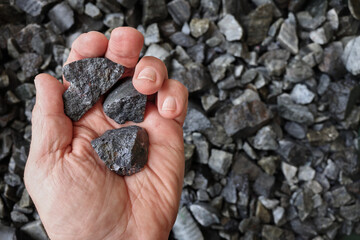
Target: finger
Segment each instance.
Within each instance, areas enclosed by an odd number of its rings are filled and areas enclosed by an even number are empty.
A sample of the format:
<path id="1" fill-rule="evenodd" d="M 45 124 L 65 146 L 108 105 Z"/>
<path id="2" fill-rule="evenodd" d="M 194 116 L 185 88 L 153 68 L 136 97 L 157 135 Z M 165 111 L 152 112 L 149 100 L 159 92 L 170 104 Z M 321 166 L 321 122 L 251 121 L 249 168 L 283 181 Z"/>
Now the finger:
<path id="1" fill-rule="evenodd" d="M 134 68 L 138 60 L 144 42 L 144 38 L 142 34 L 134 28 L 128 27 L 120 27 L 114 29 L 111 33 L 110 39 L 108 44 L 106 54 L 105 52 L 105 57 L 124 66 L 128 68 Z"/>
<path id="2" fill-rule="evenodd" d="M 166 67 L 164 63 L 160 59 L 153 57 L 143 57 L 136 66 L 134 75 L 133 80 L 133 85 L 140 93 L 148 95 L 156 93 L 161 87 L 164 81 L 164 80 L 168 79 L 168 75 Z"/>
<path id="3" fill-rule="evenodd" d="M 41 159 L 43 155 L 54 153 L 60 150 L 63 150 L 70 145 L 72 138 L 72 121 L 66 116 L 64 112 L 62 95 L 65 90 L 64 86 L 55 78 L 47 74 L 41 74 L 35 77 L 36 95 L 36 102 L 32 114 L 32 138 L 30 152 L 36 156 L 34 159 Z"/>
<path id="4" fill-rule="evenodd" d="M 86 58 L 91 58 L 104 56 L 107 48 L 108 42 L 107 38 L 101 33 L 93 31 L 81 34 L 73 43 L 67 61 L 63 64 L 66 65 L 72 62 Z M 71 84 L 63 78 L 65 89 Z"/>
<path id="5" fill-rule="evenodd" d="M 158 92 L 157 100 L 157 104 L 158 110 L 161 116 L 168 119 L 174 119 L 182 126 L 185 119 L 187 109 L 188 99 L 188 92 L 186 87 L 178 81 L 171 79 L 167 79 L 163 84 L 162 88 Z"/>

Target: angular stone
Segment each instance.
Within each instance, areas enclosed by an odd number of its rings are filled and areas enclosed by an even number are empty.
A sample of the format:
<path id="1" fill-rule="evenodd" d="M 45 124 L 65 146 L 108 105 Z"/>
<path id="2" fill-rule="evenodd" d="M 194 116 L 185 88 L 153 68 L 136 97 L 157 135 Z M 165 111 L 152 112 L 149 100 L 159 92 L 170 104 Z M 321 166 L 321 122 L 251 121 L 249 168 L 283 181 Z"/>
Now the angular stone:
<path id="1" fill-rule="evenodd" d="M 203 132 L 207 129 L 213 127 L 211 122 L 207 117 L 195 104 L 191 103 L 190 103 L 188 108 L 187 113 L 184 124 L 183 129 L 185 133 L 198 132 Z"/>
<path id="2" fill-rule="evenodd" d="M 330 24 L 333 30 L 338 30 L 339 26 L 339 18 L 337 13 L 335 9 L 334 8 L 330 10 L 327 13 L 327 20 Z"/>
<path id="3" fill-rule="evenodd" d="M 148 135 L 145 129 L 137 126 L 130 126 L 118 129 L 108 130 L 101 136 L 91 141 L 92 146 L 108 168 L 113 171 L 122 176 L 128 176 L 141 171 L 147 163 L 149 143 Z"/>
<path id="4" fill-rule="evenodd" d="M 316 173 L 314 169 L 309 166 L 301 166 L 299 169 L 298 175 L 298 179 L 301 181 L 309 181 L 314 179 L 315 175 L 315 173 Z"/>
<path id="5" fill-rule="evenodd" d="M 335 140 L 336 140 L 339 135 L 338 131 L 336 129 L 333 125 L 329 127 L 324 127 L 324 128 L 318 131 L 311 130 L 307 133 L 307 137 L 310 143 L 322 143 L 331 142 Z"/>
<path id="6" fill-rule="evenodd" d="M 300 54 L 302 62 L 305 63 L 311 67 L 314 67 L 319 64 L 323 61 L 324 52 L 322 48 L 319 44 L 315 43 L 311 43 L 309 44 L 300 50 Z"/>
<path id="7" fill-rule="evenodd" d="M 71 8 L 73 8 L 77 13 L 82 14 L 83 14 L 84 10 L 84 1 L 86 0 L 67 0 L 67 1 Z"/>
<path id="8" fill-rule="evenodd" d="M 327 162 L 327 164 L 324 170 L 324 172 L 325 176 L 332 180 L 336 180 L 338 177 L 339 169 L 334 162 L 330 159 L 328 159 Z"/>
<path id="9" fill-rule="evenodd" d="M 204 17 L 207 18 L 217 18 L 217 15 L 219 11 L 221 3 L 221 0 L 202 0 L 200 1 L 202 12 L 204 13 Z"/>
<path id="10" fill-rule="evenodd" d="M 261 174 L 260 174 L 253 185 L 253 189 L 256 194 L 260 196 L 269 197 L 272 191 L 275 181 L 275 177 L 267 174 L 265 173 Z"/>
<path id="11" fill-rule="evenodd" d="M 227 111 L 224 115 L 225 130 L 228 135 L 231 136 L 238 134 L 242 137 L 249 135 L 255 132 L 269 121 L 270 121 L 273 115 L 272 115 L 271 111 L 266 108 L 265 104 L 260 101 L 255 100 L 251 102 L 246 102 L 242 104 L 233 106 Z"/>
<path id="12" fill-rule="evenodd" d="M 295 17 L 291 12 L 288 17 L 283 23 L 280 29 L 277 39 L 283 47 L 290 51 L 291 53 L 296 54 L 297 54 L 299 50 L 298 46 L 299 42 L 296 31 L 296 21 Z"/>
<path id="13" fill-rule="evenodd" d="M 193 218 L 189 212 L 186 207 L 182 207 L 179 211 L 177 215 L 177 217 L 173 227 L 172 230 L 176 239 L 181 240 L 193 239 L 202 240 L 204 239 L 203 235 Z"/>
<path id="14" fill-rule="evenodd" d="M 270 3 L 266 3 L 261 5 L 260 5 L 252 12 L 245 18 L 244 27 L 246 28 L 247 36 L 247 43 L 251 46 L 259 44 L 264 40 L 267 35 L 269 28 L 273 18 L 273 12 L 274 6 Z"/>
<path id="15" fill-rule="evenodd" d="M 360 20 L 360 2 L 356 0 L 348 0 L 348 7 L 352 15 L 355 19 Z"/>
<path id="16" fill-rule="evenodd" d="M 87 4 L 86 2 L 85 9 L 84 13 L 90 17 L 94 19 L 100 19 L 102 16 L 102 14 L 100 10 L 97 6 L 90 2 L 88 2 Z"/>
<path id="17" fill-rule="evenodd" d="M 319 95 L 323 95 L 327 90 L 331 82 L 331 80 L 329 76 L 325 74 L 322 74 L 320 78 L 319 83 L 317 88 L 317 92 Z"/>
<path id="18" fill-rule="evenodd" d="M 11 148 L 13 144 L 12 135 L 11 137 L 12 133 L 8 128 L 0 133 L 0 160 L 4 159 L 6 157 L 10 154 Z"/>
<path id="19" fill-rule="evenodd" d="M 329 109 L 332 116 L 338 120 L 344 120 L 350 113 L 356 101 L 360 95 L 360 88 L 358 83 L 352 80 L 348 79 L 349 80 L 345 80 L 331 83 L 327 92 L 327 94 L 330 100 L 330 104 Z"/>
<path id="20" fill-rule="evenodd" d="M 345 48 L 344 52 L 342 56 L 342 60 L 344 64 L 346 67 L 346 69 L 354 75 L 359 75 L 360 73 L 360 67 L 358 63 L 359 63 L 360 59 L 360 37 L 357 37 L 348 42 L 348 43 Z M 358 3 L 359 5 L 360 7 L 360 3 Z"/>
<path id="21" fill-rule="evenodd" d="M 144 38 L 145 38 L 145 45 L 147 46 L 154 43 L 159 43 L 161 41 L 159 28 L 158 27 L 157 23 L 152 23 L 154 24 L 151 24 L 147 27 Z"/>
<path id="22" fill-rule="evenodd" d="M 277 100 L 278 102 L 278 111 L 281 117 L 285 118 L 285 119 L 299 123 L 303 123 L 309 125 L 311 125 L 314 121 L 314 115 L 309 111 L 308 107 L 299 105 L 293 103 L 289 95 L 285 94 L 281 94 L 283 95 L 278 96 Z"/>
<path id="23" fill-rule="evenodd" d="M 310 66 L 303 62 L 304 61 L 293 59 L 289 64 L 286 69 L 285 79 L 290 82 L 295 83 L 301 82 L 310 78 L 314 76 L 314 72 L 312 68 Z"/>
<path id="24" fill-rule="evenodd" d="M 124 22 L 124 18 L 125 18 L 123 13 L 109 13 L 111 14 L 106 14 L 104 19 L 103 21 L 104 25 L 105 25 L 110 28 L 114 28 L 118 27 L 123 26 Z"/>
<path id="25" fill-rule="evenodd" d="M 336 41 L 331 43 L 324 49 L 324 55 L 323 60 L 318 66 L 320 70 L 321 71 L 328 74 L 336 79 L 341 78 L 343 77 L 346 71 L 345 67 L 342 60 L 342 56 L 344 51 L 343 49 L 343 45 L 340 41 Z"/>
<path id="26" fill-rule="evenodd" d="M 209 19 L 203 18 L 205 19 L 193 18 L 190 23 L 190 27 L 191 35 L 196 38 L 198 38 L 205 34 L 208 30 L 210 26 L 210 22 Z"/>
<path id="27" fill-rule="evenodd" d="M 260 168 L 252 161 L 251 161 L 247 158 L 245 154 L 236 154 L 234 158 L 234 162 L 231 171 L 231 175 L 247 175 L 251 181 L 255 181 L 261 173 L 262 172 Z"/>
<path id="28" fill-rule="evenodd" d="M 243 94 L 242 94 L 238 97 L 237 98 L 232 100 L 233 105 L 237 105 L 242 104 L 247 102 L 251 102 L 256 100 L 260 101 L 261 100 L 258 94 L 254 91 L 250 89 L 246 89 Z"/>
<path id="29" fill-rule="evenodd" d="M 43 61 L 43 58 L 39 55 L 35 53 L 24 53 L 20 55 L 19 60 L 22 70 L 24 73 L 26 78 L 29 78 L 34 76 L 39 73 L 39 69 Z"/>
<path id="30" fill-rule="evenodd" d="M 223 33 L 228 41 L 234 41 L 239 40 L 242 38 L 243 34 L 243 29 L 235 18 L 235 17 L 229 14 L 227 14 L 218 22 L 218 26 L 221 33 Z"/>
<path id="31" fill-rule="evenodd" d="M 281 164 L 281 168 L 282 172 L 285 177 L 286 180 L 290 186 L 294 185 L 297 182 L 296 175 L 298 169 L 296 167 L 286 163 L 287 162 L 282 162 Z"/>
<path id="32" fill-rule="evenodd" d="M 170 59 L 171 54 L 170 53 L 168 50 L 161 46 L 157 44 L 151 44 L 146 51 L 146 52 L 144 56 L 152 56 L 158 58 L 164 62 L 166 64 L 168 64 Z"/>
<path id="33" fill-rule="evenodd" d="M 235 60 L 236 59 L 232 56 L 228 54 L 226 54 L 218 57 L 212 61 L 208 68 L 210 72 L 213 82 L 216 83 L 220 80 L 224 78 L 227 69 Z"/>
<path id="34" fill-rule="evenodd" d="M 282 207 L 279 206 L 275 208 L 272 213 L 273 214 L 273 218 L 274 222 L 277 226 L 279 226 L 283 225 L 286 221 L 285 209 Z"/>
<path id="35" fill-rule="evenodd" d="M 292 230 L 296 233 L 308 239 L 312 239 L 314 237 L 318 234 L 315 227 L 313 223 L 309 221 L 301 221 L 299 218 L 295 219 L 290 222 L 291 224 Z"/>
<path id="36" fill-rule="evenodd" d="M 284 127 L 287 133 L 293 137 L 299 139 L 304 139 L 306 136 L 307 131 L 307 127 L 301 124 L 299 124 L 295 122 L 286 122 L 285 126 Z"/>
<path id="37" fill-rule="evenodd" d="M 191 13 L 191 8 L 189 3 L 187 2 L 189 1 L 181 0 L 173 0 L 167 4 L 168 11 L 169 13 L 177 24 L 181 26 L 182 25 L 189 20 Z"/>
<path id="38" fill-rule="evenodd" d="M 276 132 L 274 130 L 271 126 L 266 126 L 260 129 L 252 140 L 252 144 L 254 147 L 255 148 L 259 150 L 275 150 L 278 148 L 278 144 L 276 140 L 277 138 Z"/>
<path id="39" fill-rule="evenodd" d="M 50 5 L 58 1 L 56 0 L 16 0 L 15 3 L 17 7 L 34 17 L 36 17 L 42 14 L 49 6 Z"/>
<path id="40" fill-rule="evenodd" d="M 261 222 L 265 223 L 269 223 L 271 220 L 271 215 L 269 211 L 264 207 L 260 201 L 257 201 L 255 213 L 255 217 L 259 218 Z"/>
<path id="41" fill-rule="evenodd" d="M 326 44 L 330 41 L 333 36 L 333 31 L 331 26 L 328 22 L 327 24 L 325 24 L 321 27 L 311 32 L 310 33 L 310 39 L 314 42 L 322 45 Z"/>
<path id="42" fill-rule="evenodd" d="M 282 239 L 282 238 L 284 231 L 284 230 L 275 226 L 268 225 L 264 225 L 262 228 L 261 234 L 264 240 L 273 240 Z"/>
<path id="43" fill-rule="evenodd" d="M 220 174 L 225 175 L 226 175 L 232 163 L 233 156 L 232 154 L 221 150 L 213 149 L 211 150 L 211 154 L 208 165 L 211 169 Z"/>
<path id="44" fill-rule="evenodd" d="M 332 203 L 333 207 L 340 207 L 345 205 L 351 201 L 352 200 L 352 196 L 349 194 L 344 186 L 334 189 L 331 193 L 332 195 Z"/>
<path id="45" fill-rule="evenodd" d="M 167 7 L 165 1 L 166 0 L 144 0 L 143 3 L 143 8 L 142 21 L 144 25 L 147 25 L 161 20 L 166 18 L 167 16 Z"/>
<path id="46" fill-rule="evenodd" d="M 360 209 L 359 203 L 357 200 L 356 204 L 353 204 L 349 206 L 341 206 L 340 209 L 340 215 L 344 218 L 350 221 L 358 221 L 359 219 L 360 213 L 359 209 Z"/>
<path id="47" fill-rule="evenodd" d="M 196 147 L 197 157 L 198 161 L 203 164 L 207 164 L 209 160 L 209 144 L 205 137 L 199 133 L 196 133 L 196 132 L 192 134 L 193 141 Z"/>
<path id="48" fill-rule="evenodd" d="M 30 83 L 24 83 L 20 85 L 15 89 L 15 94 L 23 101 L 25 101 L 31 99 L 35 96 L 36 92 L 36 90 L 34 84 Z"/>
<path id="49" fill-rule="evenodd" d="M 179 45 L 183 47 L 191 47 L 195 45 L 196 43 L 196 42 L 191 36 L 187 35 L 182 32 L 177 32 L 170 36 L 170 39 L 174 44 Z"/>
<path id="50" fill-rule="evenodd" d="M 25 233 L 25 234 L 29 236 L 33 239 L 40 240 L 47 240 L 49 239 L 43 226 L 40 220 L 35 220 L 35 221 L 27 223 L 27 224 L 21 227 L 21 231 Z"/>
<path id="51" fill-rule="evenodd" d="M 104 113 L 118 123 L 123 124 L 127 121 L 132 121 L 136 123 L 139 123 L 143 121 L 147 99 L 147 96 L 140 93 L 135 89 L 132 83 L 132 78 L 127 78 L 109 94 L 106 98 L 103 104 Z"/>
<path id="52" fill-rule="evenodd" d="M 11 220 L 15 223 L 21 225 L 27 223 L 29 221 L 28 217 L 24 214 L 20 212 L 16 211 L 11 211 L 10 216 L 11 216 Z"/>
<path id="53" fill-rule="evenodd" d="M 190 206 L 190 210 L 192 214 L 199 224 L 205 227 L 207 227 L 215 223 L 220 223 L 220 221 L 216 209 L 211 206 L 211 205 L 203 203 L 195 203 L 191 205 Z"/>
<path id="54" fill-rule="evenodd" d="M 279 160 L 279 157 L 275 156 L 269 156 L 267 157 L 262 157 L 261 160 L 258 161 L 258 165 L 268 174 L 270 175 L 274 175 L 277 169 L 278 164 Z"/>
<path id="55" fill-rule="evenodd" d="M 312 102 L 315 96 L 315 94 L 308 89 L 305 84 L 296 84 L 293 89 L 290 95 L 291 99 L 296 103 L 299 104 L 308 104 Z"/>
<path id="56" fill-rule="evenodd" d="M 100 96 L 107 92 L 120 78 L 124 72 L 124 67 L 105 58 L 88 58 L 73 62 L 64 66 L 63 69 L 64 78 L 72 84 L 70 86 L 63 95 L 65 112 L 73 121 L 77 121 L 99 100 Z"/>
<path id="57" fill-rule="evenodd" d="M 312 193 L 306 190 L 297 190 L 292 196 L 293 203 L 296 208 L 297 208 L 299 215 L 300 220 L 303 221 L 307 219 L 313 209 L 313 206 Z"/>
<path id="58" fill-rule="evenodd" d="M 61 2 L 50 9 L 49 13 L 48 11 L 48 16 L 53 23 L 57 26 L 61 33 L 62 33 L 68 30 L 73 26 L 74 22 L 74 13 L 73 11 L 66 2 Z"/>

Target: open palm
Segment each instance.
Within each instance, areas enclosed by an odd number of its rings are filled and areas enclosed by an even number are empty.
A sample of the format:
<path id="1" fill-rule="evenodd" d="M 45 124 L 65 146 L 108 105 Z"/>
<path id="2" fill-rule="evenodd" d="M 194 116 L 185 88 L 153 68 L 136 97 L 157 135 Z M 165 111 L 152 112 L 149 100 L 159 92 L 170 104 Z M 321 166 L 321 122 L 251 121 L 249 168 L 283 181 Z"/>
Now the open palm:
<path id="1" fill-rule="evenodd" d="M 64 114 L 62 96 L 68 84 L 64 86 L 51 76 L 43 74 L 38 76 L 35 81 L 37 92 L 36 104 L 33 111 L 33 136 L 28 160 L 25 171 L 25 183 L 48 233 L 52 239 L 165 239 L 168 235 L 177 213 L 182 183 L 184 167 L 184 157 L 182 133 L 182 125 L 186 114 L 187 92 L 183 85 L 174 80 L 167 79 L 167 73 L 164 64 L 157 59 L 145 57 L 136 65 L 133 83 L 136 89 L 144 94 L 152 94 L 157 92 L 156 102 L 148 102 L 144 122 L 137 124 L 147 130 L 149 137 L 149 150 L 148 163 L 142 171 L 131 176 L 121 177 L 108 170 L 91 146 L 90 142 L 101 135 L 107 130 L 123 127 L 106 116 L 102 111 L 102 99 L 77 122 L 73 122 Z M 142 45 L 143 38 L 136 30 L 129 28 L 119 28 L 114 30 L 109 41 L 100 33 L 92 32 L 80 36 L 74 43 L 67 63 L 83 58 L 104 56 L 127 67 L 134 67 Z M 93 49 L 85 48 L 90 41 Z"/>

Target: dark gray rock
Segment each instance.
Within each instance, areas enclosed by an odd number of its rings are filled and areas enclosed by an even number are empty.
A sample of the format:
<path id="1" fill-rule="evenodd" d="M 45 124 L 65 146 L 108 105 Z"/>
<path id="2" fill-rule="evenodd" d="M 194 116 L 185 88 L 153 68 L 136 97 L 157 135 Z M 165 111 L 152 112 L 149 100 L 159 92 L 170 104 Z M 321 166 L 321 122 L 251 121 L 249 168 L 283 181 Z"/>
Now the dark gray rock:
<path id="1" fill-rule="evenodd" d="M 285 126 L 284 127 L 287 133 L 293 137 L 299 139 L 304 139 L 306 136 L 307 131 L 307 127 L 301 124 L 294 122 L 286 122 Z"/>
<path id="2" fill-rule="evenodd" d="M 152 23 L 166 18 L 167 16 L 167 7 L 165 1 L 166 0 L 143 0 L 143 8 L 142 21 L 144 25 L 147 25 Z"/>
<path id="3" fill-rule="evenodd" d="M 13 143 L 11 134 L 13 133 L 8 129 L 3 131 L 0 134 L 0 160 L 4 159 L 6 157 L 10 154 L 11 148 Z"/>
<path id="4" fill-rule="evenodd" d="M 43 61 L 43 60 L 42 56 L 35 53 L 25 53 L 21 54 L 18 60 L 21 65 L 22 70 L 24 73 L 26 78 L 29 78 L 34 76 L 38 74 L 39 73 L 39 69 Z"/>
<path id="5" fill-rule="evenodd" d="M 326 23 L 321 27 L 311 32 L 310 33 L 310 39 L 314 42 L 322 45 L 326 44 L 330 41 L 333 36 L 333 32 L 332 27 L 330 24 L 331 23 Z"/>
<path id="6" fill-rule="evenodd" d="M 290 82 L 295 83 L 301 82 L 310 78 L 314 76 L 314 72 L 312 68 L 308 65 L 302 61 L 300 60 L 293 59 L 289 64 L 286 69 L 285 79 Z"/>
<path id="7" fill-rule="evenodd" d="M 12 211 L 10 215 L 11 217 L 11 219 L 14 223 L 19 224 L 23 224 L 28 222 L 29 221 L 28 217 L 24 214 L 20 212 L 16 211 Z"/>
<path id="8" fill-rule="evenodd" d="M 202 0 L 200 1 L 202 12 L 204 13 L 204 17 L 207 18 L 217 18 L 217 15 L 219 11 L 221 3 L 221 0 Z"/>
<path id="9" fill-rule="evenodd" d="M 127 78 L 109 94 L 106 98 L 103 104 L 104 113 L 118 123 L 121 124 L 125 123 L 127 121 L 132 121 L 138 123 L 142 122 L 144 120 L 144 116 L 147 99 L 147 96 L 140 93 L 135 89 L 132 83 L 132 78 Z"/>
<path id="10" fill-rule="evenodd" d="M 48 13 L 48 16 L 52 22 L 56 25 L 61 32 L 61 33 L 66 31 L 70 29 L 73 26 L 74 22 L 74 13 L 73 11 L 66 2 L 61 2 L 53 7 Z"/>
<path id="11" fill-rule="evenodd" d="M 267 174 L 265 173 L 261 174 L 260 174 L 253 185 L 253 188 L 256 194 L 260 196 L 269 197 L 272 191 L 272 189 L 275 183 L 275 177 Z"/>
<path id="12" fill-rule="evenodd" d="M 331 80 L 329 76 L 325 74 L 322 74 L 319 80 L 319 83 L 317 87 L 317 92 L 320 96 L 321 95 L 325 94 L 331 82 Z"/>
<path id="13" fill-rule="evenodd" d="M 348 43 L 345 48 L 342 58 L 343 62 L 346 67 L 346 69 L 354 75 L 359 75 L 360 73 L 360 67 L 358 63 L 359 63 L 360 59 L 360 37 L 357 37 L 348 42 Z M 359 4 L 358 2 L 359 6 L 360 8 L 360 2 Z"/>
<path id="14" fill-rule="evenodd" d="M 172 230 L 176 239 L 181 240 L 193 239 L 202 240 L 204 239 L 203 235 L 193 218 L 189 212 L 186 207 L 182 207 L 179 211 L 177 215 L 177 217 L 173 227 Z"/>
<path id="15" fill-rule="evenodd" d="M 58 1 L 56 0 L 16 0 L 15 3 L 17 7 L 34 17 L 36 17 L 40 15 L 51 5 L 56 2 Z"/>
<path id="16" fill-rule="evenodd" d="M 84 4 L 85 0 L 67 0 L 67 2 L 70 6 L 72 8 L 78 13 L 81 14 L 83 14 L 84 10 Z"/>
<path id="17" fill-rule="evenodd" d="M 173 0 L 167 4 L 168 11 L 169 13 L 172 17 L 175 22 L 176 23 L 181 26 L 186 22 L 189 20 L 191 13 L 191 8 L 189 3 L 187 2 L 189 1 L 181 0 Z"/>
<path id="18" fill-rule="evenodd" d="M 296 19 L 295 17 L 291 12 L 288 17 L 289 18 L 285 20 L 282 25 L 279 33 L 277 39 L 283 47 L 290 51 L 291 53 L 296 54 L 298 53 L 299 49 L 298 44 L 299 46 L 299 42 L 296 31 Z"/>
<path id="19" fill-rule="evenodd" d="M 211 205 L 203 203 L 195 203 L 191 205 L 190 206 L 190 210 L 192 214 L 199 224 L 205 227 L 209 226 L 215 223 L 220 223 L 220 221 L 216 209 L 211 206 Z"/>
<path id="20" fill-rule="evenodd" d="M 78 120 L 99 100 L 100 96 L 107 92 L 120 78 L 124 71 L 124 67 L 105 58 L 89 58 L 76 61 L 64 66 L 63 69 L 64 78 L 72 84 L 70 86 L 63 95 L 65 113 L 74 121 Z"/>
<path id="21" fill-rule="evenodd" d="M 348 79 L 349 80 L 345 80 L 337 82 L 332 82 L 329 87 L 327 94 L 330 100 L 330 104 L 329 109 L 334 118 L 338 120 L 342 120 L 346 118 L 350 113 L 355 103 L 357 98 L 358 99 L 360 95 L 360 88 L 358 83 L 352 80 Z"/>
<path id="22" fill-rule="evenodd" d="M 34 84 L 30 83 L 24 83 L 20 85 L 15 89 L 15 95 L 16 93 L 17 97 L 23 101 L 25 101 L 31 99 L 35 96 L 36 92 L 36 90 Z"/>
<path id="23" fill-rule="evenodd" d="M 282 239 L 284 232 L 284 230 L 278 227 L 270 225 L 264 225 L 262 228 L 261 234 L 263 238 L 263 239 L 267 240 L 271 240 Z"/>
<path id="24" fill-rule="evenodd" d="M 118 2 L 123 6 L 127 8 L 129 8 L 129 9 L 134 7 L 138 0 L 117 0 L 117 2 Z"/>
<path id="25" fill-rule="evenodd" d="M 99 156 L 101 160 L 103 160 L 107 167 L 111 170 L 122 176 L 128 176 L 138 172 L 146 165 L 148 158 L 149 139 L 146 130 L 137 126 L 130 126 L 106 131 L 103 135 L 90 142 Z"/>
<path id="26" fill-rule="evenodd" d="M 25 233 L 25 234 L 29 236 L 33 239 L 38 240 L 47 240 L 49 239 L 43 226 L 40 220 L 35 220 L 35 221 L 27 223 L 27 224 L 21 227 L 21 231 Z"/>
<path id="27" fill-rule="evenodd" d="M 205 137 L 201 134 L 196 132 L 192 134 L 193 141 L 196 147 L 197 158 L 198 162 L 202 163 L 203 164 L 207 164 L 209 160 L 209 144 Z"/>
<path id="28" fill-rule="evenodd" d="M 251 140 L 253 147 L 259 150 L 276 150 L 278 147 L 277 139 L 277 135 L 272 126 L 265 126 L 258 131 L 253 139 Z"/>
<path id="29" fill-rule="evenodd" d="M 242 137 L 245 137 L 255 132 L 264 125 L 271 120 L 272 116 L 273 116 L 270 110 L 266 107 L 264 103 L 258 100 L 250 102 L 246 102 L 242 104 L 233 106 L 224 114 L 224 121 L 223 121 L 226 133 L 230 136 L 238 134 Z"/>
<path id="30" fill-rule="evenodd" d="M 198 132 L 204 132 L 206 129 L 214 127 L 213 126 L 211 122 L 204 113 L 204 112 L 199 109 L 195 104 L 191 103 L 189 103 L 189 108 L 188 106 L 187 115 L 184 124 L 183 129 L 185 133 Z"/>
<path id="31" fill-rule="evenodd" d="M 194 61 L 197 63 L 202 63 L 204 61 L 205 57 L 205 51 L 206 49 L 205 44 L 197 44 L 187 49 L 187 52 L 188 54 L 192 59 Z"/>
<path id="32" fill-rule="evenodd" d="M 191 47 L 195 45 L 196 43 L 196 42 L 191 36 L 187 35 L 182 32 L 177 32 L 170 36 L 170 39 L 174 44 L 179 45 L 183 47 Z"/>
<path id="33" fill-rule="evenodd" d="M 5 173 L 4 179 L 5 183 L 10 186 L 13 187 L 19 186 L 21 183 L 21 177 L 20 179 L 19 175 L 12 173 L 7 173 L 6 175 Z"/>
<path id="34" fill-rule="evenodd" d="M 215 83 L 224 78 L 225 76 L 226 71 L 235 60 L 235 57 L 232 56 L 228 54 L 224 54 L 214 59 L 208 67 L 210 73 L 213 81 Z"/>
<path id="35" fill-rule="evenodd" d="M 211 150 L 211 154 L 208 165 L 211 169 L 218 173 L 223 174 L 221 175 L 226 175 L 232 163 L 233 156 L 231 153 L 220 150 L 214 149 Z"/>
<path id="36" fill-rule="evenodd" d="M 340 42 L 336 41 L 331 43 L 324 49 L 324 55 L 323 60 L 319 66 L 318 66 L 321 71 L 328 74 L 336 79 L 341 78 L 343 77 L 346 71 L 342 59 L 343 51 L 343 44 Z"/>
<path id="37" fill-rule="evenodd" d="M 315 227 L 313 223 L 309 221 L 302 221 L 299 219 L 295 219 L 290 222 L 292 228 L 294 232 L 306 238 L 312 238 L 316 236 L 317 234 L 316 228 Z"/>
<path id="38" fill-rule="evenodd" d="M 279 115 L 285 119 L 296 122 L 301 124 L 305 124 L 310 125 L 314 122 L 315 118 L 312 112 L 310 112 L 309 108 L 305 106 L 294 104 L 288 94 L 283 94 L 277 97 L 278 104 L 278 109 Z"/>
<path id="39" fill-rule="evenodd" d="M 16 234 L 16 229 L 13 227 L 9 227 L 2 224 L 0 226 L 0 238 L 3 240 L 15 240 L 17 239 Z"/>
<path id="40" fill-rule="evenodd" d="M 262 172 L 260 168 L 252 161 L 251 161 L 247 158 L 245 154 L 236 154 L 233 161 L 233 165 L 231 171 L 231 175 L 247 175 L 250 181 L 255 181 Z"/>
<path id="41" fill-rule="evenodd" d="M 274 8 L 272 4 L 268 3 L 259 6 L 245 18 L 244 26 L 246 30 L 247 34 L 247 43 L 251 46 L 259 44 L 264 40 L 268 33 L 269 28 L 273 18 L 273 10 Z"/>

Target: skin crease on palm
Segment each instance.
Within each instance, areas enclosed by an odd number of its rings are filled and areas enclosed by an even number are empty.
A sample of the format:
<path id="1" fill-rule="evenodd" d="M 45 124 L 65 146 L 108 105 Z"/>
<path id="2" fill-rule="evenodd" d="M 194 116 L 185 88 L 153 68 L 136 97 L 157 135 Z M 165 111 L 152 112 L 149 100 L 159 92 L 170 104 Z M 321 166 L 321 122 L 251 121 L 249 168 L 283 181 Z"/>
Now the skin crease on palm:
<path id="1" fill-rule="evenodd" d="M 65 81 L 63 85 L 50 75 L 40 74 L 34 79 L 37 92 L 32 118 L 32 140 L 24 176 L 26 187 L 37 209 L 46 230 L 51 239 L 167 239 L 178 210 L 184 171 L 184 154 L 182 128 L 186 113 L 188 92 L 180 82 L 167 78 L 167 70 L 161 61 L 152 57 L 144 57 L 138 62 L 139 54 L 143 44 L 143 37 L 138 31 L 132 28 L 123 27 L 114 29 L 109 40 L 102 34 L 97 32 L 84 33 L 74 41 L 67 63 L 89 57 L 106 57 L 129 68 L 135 68 L 133 83 L 138 92 L 152 96 L 147 106 L 144 122 L 137 124 L 147 130 L 150 144 L 149 149 L 148 163 L 142 171 L 131 176 L 121 177 L 107 169 L 91 146 L 90 141 L 102 135 L 106 130 L 118 128 L 134 123 L 119 125 L 105 115 L 102 109 L 103 98 L 77 122 L 72 122 L 64 113 L 62 95 L 69 83 Z M 143 70 L 148 77 L 138 74 Z"/>

